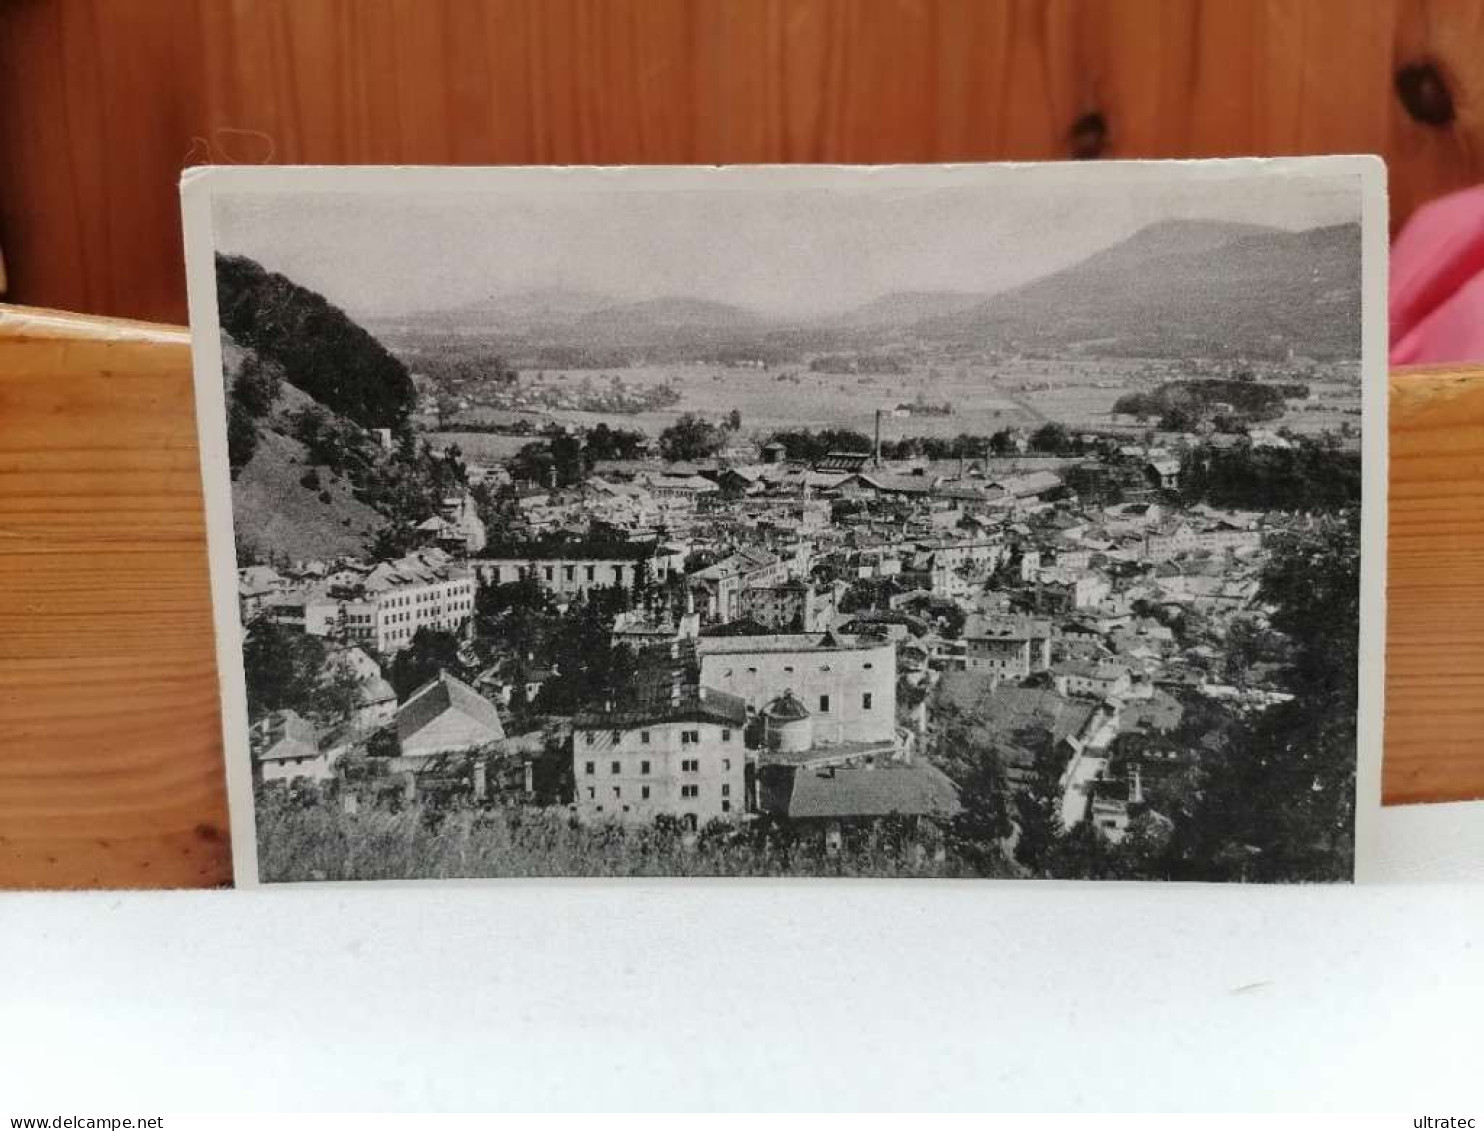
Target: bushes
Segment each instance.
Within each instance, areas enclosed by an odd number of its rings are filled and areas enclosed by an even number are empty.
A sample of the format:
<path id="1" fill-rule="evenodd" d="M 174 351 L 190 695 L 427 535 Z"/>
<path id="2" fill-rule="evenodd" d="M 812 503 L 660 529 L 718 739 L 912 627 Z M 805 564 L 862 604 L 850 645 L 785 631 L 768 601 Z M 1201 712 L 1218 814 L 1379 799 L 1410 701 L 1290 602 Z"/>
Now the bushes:
<path id="1" fill-rule="evenodd" d="M 714 821 L 693 838 L 684 834 L 675 820 L 657 819 L 652 825 L 578 824 L 561 808 L 451 809 L 440 822 L 428 822 L 425 807 L 413 806 L 398 812 L 375 808 L 349 815 L 331 802 L 308 808 L 289 805 L 266 792 L 259 797 L 257 817 L 260 871 L 264 881 L 361 879 L 562 876 L 953 876 L 965 874 L 954 860 L 939 862 L 914 847 L 890 821 L 872 833 L 850 838 L 838 854 L 826 854 L 823 849 L 776 826 L 736 826 Z"/>

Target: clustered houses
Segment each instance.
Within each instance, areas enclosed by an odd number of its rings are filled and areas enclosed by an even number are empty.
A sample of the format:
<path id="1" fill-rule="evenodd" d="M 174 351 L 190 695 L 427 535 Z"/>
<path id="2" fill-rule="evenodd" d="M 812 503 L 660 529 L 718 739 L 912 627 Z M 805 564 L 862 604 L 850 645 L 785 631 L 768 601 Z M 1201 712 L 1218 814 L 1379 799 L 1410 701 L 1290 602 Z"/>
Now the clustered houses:
<path id="1" fill-rule="evenodd" d="M 1207 695 L 1256 711 L 1277 696 L 1259 668 L 1232 669 L 1219 643 L 1237 623 L 1264 621 L 1258 586 L 1275 521 L 1266 515 L 1181 505 L 1176 452 L 1088 439 L 1088 455 L 883 463 L 865 453 L 834 453 L 814 466 L 790 461 L 779 444 L 762 447 L 763 463 L 603 462 L 574 487 L 510 484 L 509 528 L 490 539 L 467 500 L 450 499 L 419 528 L 428 545 L 393 561 L 295 562 L 240 570 L 239 595 L 245 624 L 268 620 L 352 651 L 363 688 L 351 717 L 317 735 L 301 715 L 254 720 L 258 780 L 330 779 L 381 751 L 395 787 L 416 793 L 424 781 L 488 800 L 500 756 L 523 759 L 529 799 L 530 752 L 557 733 L 572 776 L 562 799 L 582 821 L 645 822 L 664 815 L 690 825 L 762 817 L 799 822 L 827 839 L 884 816 L 941 817 L 957 808 L 953 785 L 932 765 L 945 711 L 971 719 L 984 741 L 1008 753 L 1011 783 L 1030 780 L 1039 743 L 1057 753 L 1068 825 L 1089 819 L 1116 838 L 1147 805 L 1148 786 L 1169 768 L 1166 746 L 1191 695 Z M 563 614 L 601 591 L 622 591 L 624 611 L 609 613 L 609 643 L 629 650 L 631 691 L 535 720 L 523 711 L 565 662 L 516 654 L 474 614 L 478 587 L 533 582 Z M 454 631 L 488 669 L 468 684 L 444 672 L 398 704 L 379 670 L 424 627 Z"/>
<path id="2" fill-rule="evenodd" d="M 265 592 L 259 590 L 263 567 L 249 567 L 238 576 L 243 618 L 249 622 L 258 616 L 318 637 L 335 637 L 369 646 L 387 656 L 407 646 L 420 627 L 457 631 L 473 615 L 476 585 L 473 571 L 446 551 L 435 547 L 373 564 L 346 560 L 329 567 L 319 562 L 301 563 Z M 242 592 L 246 585 L 255 589 L 250 596 Z M 260 580 L 248 582 L 249 574 Z"/>

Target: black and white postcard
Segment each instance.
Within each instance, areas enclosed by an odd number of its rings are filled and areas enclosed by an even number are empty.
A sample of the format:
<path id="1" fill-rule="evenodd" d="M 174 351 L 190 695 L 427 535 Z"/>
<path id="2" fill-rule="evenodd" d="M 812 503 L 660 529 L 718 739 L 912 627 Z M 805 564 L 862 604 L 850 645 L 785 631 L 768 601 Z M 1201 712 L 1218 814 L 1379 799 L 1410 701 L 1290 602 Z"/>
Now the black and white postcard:
<path id="1" fill-rule="evenodd" d="M 1367 827 L 1379 802 L 1385 491 L 1384 167 L 1372 157 L 999 166 L 444 169 L 216 168 L 188 171 L 182 187 L 237 883 L 530 877 L 856 877 L 1331 882 L 1363 875 Z"/>

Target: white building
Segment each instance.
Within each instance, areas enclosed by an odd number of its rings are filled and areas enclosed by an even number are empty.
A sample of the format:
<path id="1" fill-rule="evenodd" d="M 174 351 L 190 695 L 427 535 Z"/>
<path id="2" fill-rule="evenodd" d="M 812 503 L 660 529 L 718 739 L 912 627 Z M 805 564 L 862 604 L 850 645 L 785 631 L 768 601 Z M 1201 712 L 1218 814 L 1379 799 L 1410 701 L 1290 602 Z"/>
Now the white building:
<path id="1" fill-rule="evenodd" d="M 747 755 L 743 737 L 748 715 L 740 698 L 693 685 L 579 713 L 573 720 L 572 752 L 576 809 L 582 819 L 648 822 L 661 815 L 675 816 L 693 830 L 713 819 L 732 819 L 744 813 Z"/>
<path id="2" fill-rule="evenodd" d="M 695 642 L 702 685 L 738 696 L 754 712 L 760 711 L 789 691 L 811 711 L 814 743 L 823 744 L 892 742 L 896 734 L 896 643 L 827 633 L 797 633 L 762 636 L 702 637 Z"/>

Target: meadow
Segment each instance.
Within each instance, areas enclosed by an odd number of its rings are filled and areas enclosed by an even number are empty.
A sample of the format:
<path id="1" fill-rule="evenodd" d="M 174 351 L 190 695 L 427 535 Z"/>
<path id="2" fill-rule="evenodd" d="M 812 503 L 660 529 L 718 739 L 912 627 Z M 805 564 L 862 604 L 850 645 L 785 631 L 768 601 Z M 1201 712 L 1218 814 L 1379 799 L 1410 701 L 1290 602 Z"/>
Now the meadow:
<path id="1" fill-rule="evenodd" d="M 670 384 L 680 393 L 681 401 L 666 410 L 626 414 L 549 410 L 530 413 L 534 422 L 553 420 L 590 426 L 600 421 L 657 435 L 687 411 L 715 420 L 736 408 L 742 415 L 744 433 L 761 435 L 783 428 L 850 428 L 870 435 L 878 407 L 889 413 L 883 420 L 883 439 L 907 436 L 954 436 L 965 432 L 988 435 L 1010 426 L 1034 426 L 1051 418 L 1069 423 L 1105 420 L 1114 400 L 1127 389 L 1129 372 L 1139 363 L 1018 361 L 993 366 L 959 365 L 917 368 L 901 375 L 816 373 L 798 365 L 760 369 L 697 365 L 638 366 L 615 370 L 546 370 L 522 374 L 548 388 L 577 390 L 584 381 L 600 384 L 615 373 L 631 386 Z M 926 402 L 953 404 L 951 415 L 891 415 L 898 405 L 911 402 L 920 395 Z M 473 424 L 509 414 L 475 408 L 457 419 Z M 1017 387 L 1026 383 L 1051 386 L 1025 391 Z"/>
<path id="2" fill-rule="evenodd" d="M 261 800 L 257 808 L 259 873 L 264 882 L 335 880 L 643 876 L 730 877 L 793 876 L 949 877 L 964 874 L 954 860 L 937 861 L 889 827 L 862 837 L 833 855 L 806 841 L 719 824 L 685 836 L 674 823 L 627 827 L 616 824 L 576 825 L 564 808 L 429 809 L 414 806 L 395 812 L 377 807 L 351 814 L 330 803 L 307 804 Z"/>

